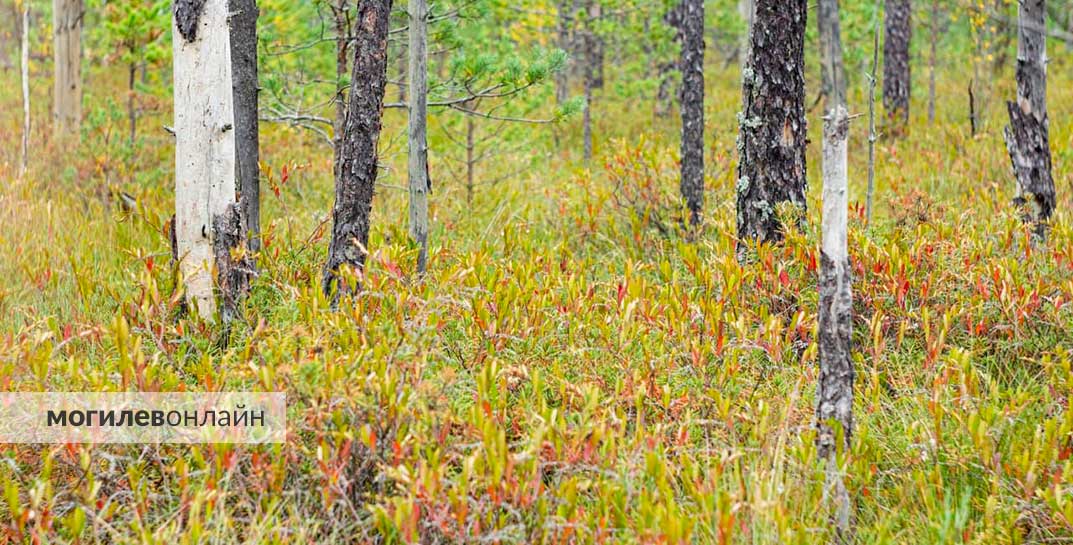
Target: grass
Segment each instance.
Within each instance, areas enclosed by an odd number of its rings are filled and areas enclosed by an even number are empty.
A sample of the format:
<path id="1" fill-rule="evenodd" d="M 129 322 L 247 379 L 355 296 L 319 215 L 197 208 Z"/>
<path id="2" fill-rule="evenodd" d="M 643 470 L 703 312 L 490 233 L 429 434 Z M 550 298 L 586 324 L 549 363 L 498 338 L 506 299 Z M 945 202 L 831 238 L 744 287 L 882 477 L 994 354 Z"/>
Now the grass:
<path id="1" fill-rule="evenodd" d="M 414 278 L 416 252 L 405 236 L 404 160 L 397 138 L 405 114 L 388 112 L 383 186 L 376 199 L 365 292 L 333 313 L 318 288 L 331 200 L 331 154 L 313 134 L 267 125 L 263 134 L 265 246 L 246 313 L 227 350 L 218 347 L 212 326 L 179 316 L 164 225 L 173 203 L 166 99 L 148 107 L 136 147 L 123 144 L 125 120 L 93 92 L 83 146 L 75 150 L 50 141 L 38 120 L 30 174 L 19 180 L 17 86 L 5 85 L 0 182 L 0 379 L 3 390 L 258 389 L 288 392 L 289 442 L 275 446 L 0 446 L 0 535 L 9 542 L 200 542 L 818 543 L 830 532 L 813 441 L 812 400 L 818 372 L 815 346 L 819 112 L 810 113 L 810 209 L 806 228 L 742 266 L 734 259 L 734 118 L 739 107 L 736 70 L 712 68 L 709 80 L 706 229 L 694 244 L 677 236 L 676 130 L 672 121 L 647 117 L 648 103 L 607 97 L 596 106 L 597 158 L 588 169 L 579 159 L 575 122 L 559 128 L 560 148 L 542 132 L 532 140 L 535 167 L 480 190 L 469 207 L 462 186 L 438 166 L 434 139 L 431 267 L 426 278 Z M 1068 398 L 1073 388 L 1073 201 L 1073 65 L 1057 57 L 1050 68 L 1051 139 L 1060 201 L 1049 245 L 1034 249 L 1010 206 L 1012 181 L 1001 135 L 1003 104 L 989 103 L 983 133 L 971 138 L 957 73 L 940 79 L 939 120 L 929 127 L 919 85 L 908 138 L 878 143 L 877 217 L 870 231 L 863 227 L 866 139 L 862 120 L 855 121 L 851 142 L 851 251 L 855 284 L 856 431 L 852 451 L 844 454 L 861 543 L 1058 543 L 1073 539 L 1073 419 Z M 490 180 L 517 169 L 493 160 L 482 164 L 479 175 Z M 43 71 L 34 85 L 35 119 L 45 120 Z M 121 87 L 94 71 L 88 90 Z M 136 209 L 124 210 L 113 195 L 120 190 L 137 198 Z M 1012 95 L 1007 73 L 993 95 Z M 859 90 L 850 94 L 856 112 L 865 109 Z"/>

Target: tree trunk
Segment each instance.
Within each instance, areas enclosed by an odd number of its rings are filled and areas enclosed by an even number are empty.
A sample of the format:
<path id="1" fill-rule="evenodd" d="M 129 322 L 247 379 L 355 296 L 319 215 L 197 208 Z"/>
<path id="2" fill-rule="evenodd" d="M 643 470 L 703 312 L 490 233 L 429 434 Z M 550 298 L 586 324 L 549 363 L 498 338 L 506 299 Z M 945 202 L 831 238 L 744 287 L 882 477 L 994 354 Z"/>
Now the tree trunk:
<path id="1" fill-rule="evenodd" d="M 895 132 L 904 132 L 909 116 L 909 105 L 911 84 L 910 67 L 911 19 L 911 0 L 886 0 L 885 15 L 883 101 L 888 117 L 892 121 Z"/>
<path id="2" fill-rule="evenodd" d="M 846 107 L 846 82 L 843 64 L 843 58 L 840 32 L 839 9 L 838 0 L 818 0 L 817 23 L 819 33 L 821 56 L 822 92 L 825 98 L 826 110 L 830 111 L 838 106 Z"/>
<path id="3" fill-rule="evenodd" d="M 936 77 L 937 55 L 937 45 L 939 29 L 939 7 L 938 0 L 932 0 L 930 15 L 930 38 L 929 42 L 930 46 L 929 60 L 928 121 L 929 125 L 934 123 L 935 119 L 936 105 Z"/>
<path id="4" fill-rule="evenodd" d="M 807 137 L 804 102 L 804 46 L 807 5 L 806 0 L 757 0 L 749 61 L 744 71 L 743 96 L 743 111 L 740 116 L 737 198 L 737 230 L 739 239 L 755 239 L 760 242 L 782 240 L 783 228 L 776 213 L 776 204 L 790 202 L 804 212 L 805 207 L 806 175 L 805 150 Z"/>
<path id="5" fill-rule="evenodd" d="M 427 0 L 409 0 L 409 72 L 410 93 L 409 116 L 409 148 L 408 161 L 410 202 L 409 200 L 410 236 L 419 246 L 417 269 L 419 274 L 423 274 L 427 268 L 429 223 L 428 214 L 428 194 L 431 189 L 428 168 L 427 119 L 427 94 L 428 90 L 427 73 Z"/>
<path id="6" fill-rule="evenodd" d="M 466 117 L 466 177 L 467 205 L 471 205 L 473 199 L 475 187 L 475 168 L 477 160 L 475 153 L 475 121 L 471 114 Z M 471 109 L 467 104 L 467 109 Z"/>
<path id="7" fill-rule="evenodd" d="M 128 124 L 128 141 L 132 148 L 136 139 L 137 125 L 136 92 L 135 86 L 136 82 L 137 65 L 133 62 L 128 65 L 128 85 L 127 102 Z M 135 51 L 131 51 L 132 56 Z"/>
<path id="8" fill-rule="evenodd" d="M 700 224 L 704 198 L 704 53 L 704 0 L 682 0 L 681 41 L 681 62 L 682 84 L 680 98 L 680 107 L 682 122 L 681 145 L 681 169 L 680 190 L 689 210 L 689 222 L 694 227 Z"/>
<path id="9" fill-rule="evenodd" d="M 1022 208 L 1024 220 L 1032 226 L 1035 234 L 1041 241 L 1046 239 L 1049 219 L 1053 213 L 1056 202 L 1055 184 L 1052 176 L 1049 143 L 1049 124 L 1046 101 L 1046 28 L 1044 0 L 1022 0 L 1019 5 L 1019 38 L 1016 76 L 1017 84 L 1017 101 L 1007 103 L 1010 122 L 1005 131 L 1005 140 L 1018 185 L 1016 204 Z"/>
<path id="10" fill-rule="evenodd" d="M 333 121 L 333 167 L 334 181 L 337 187 L 340 182 L 340 155 L 342 151 L 342 146 L 347 107 L 346 82 L 348 63 L 348 48 L 351 28 L 349 15 L 350 5 L 350 0 L 336 0 L 332 8 L 335 22 L 336 40 L 336 81 L 335 114 Z"/>
<path id="11" fill-rule="evenodd" d="M 826 483 L 823 496 L 826 503 L 833 503 L 833 516 L 839 543 L 852 543 L 853 508 L 836 456 L 838 452 L 848 450 L 853 429 L 852 415 L 854 370 L 851 358 L 852 312 L 851 273 L 847 247 L 848 185 L 847 164 L 848 116 L 844 106 L 835 106 L 825 120 L 823 143 L 823 198 L 821 264 L 819 286 L 819 314 L 818 339 L 820 374 L 816 398 L 817 435 L 816 440 L 819 457 L 826 462 Z M 841 442 L 834 425 L 841 427 Z"/>
<path id="12" fill-rule="evenodd" d="M 377 147 L 381 129 L 383 104 L 387 75 L 387 56 L 389 20 L 393 0 L 365 0 L 359 4 L 357 17 L 358 29 L 353 43 L 355 48 L 349 100 L 344 127 L 334 208 L 332 237 L 323 276 L 323 290 L 337 302 L 339 296 L 360 289 L 360 276 L 364 266 L 370 229 L 370 216 L 377 172 Z M 355 284 L 340 276 L 340 270 L 345 267 L 358 276 Z"/>
<path id="13" fill-rule="evenodd" d="M 77 139 L 80 135 L 80 126 L 82 111 L 81 42 L 83 19 L 83 0 L 53 0 L 54 66 L 54 87 L 53 108 L 54 136 L 72 136 Z"/>
<path id="14" fill-rule="evenodd" d="M 739 45 L 739 61 L 742 67 L 746 66 L 750 56 L 751 32 L 755 15 L 755 0 L 738 0 L 738 7 L 739 15 L 745 24 L 745 29 Z"/>
<path id="15" fill-rule="evenodd" d="M 176 243 L 188 302 L 205 319 L 214 320 L 216 312 L 213 271 L 225 272 L 228 267 L 217 260 L 218 253 L 216 225 L 233 223 L 235 196 L 235 138 L 227 0 L 175 0 L 173 37 L 174 57 L 174 120 L 176 157 Z M 225 302 L 235 300 L 236 294 L 225 294 Z"/>
<path id="16" fill-rule="evenodd" d="M 31 126 L 29 82 L 29 40 L 30 18 L 30 6 L 28 1 L 24 1 L 21 19 L 22 25 L 20 36 L 20 62 L 23 110 L 23 120 L 20 170 L 19 174 L 20 178 L 25 175 L 28 166 L 29 146 L 29 134 Z"/>
<path id="17" fill-rule="evenodd" d="M 259 12 L 256 0 L 230 0 L 230 37 L 233 84 L 233 96 L 235 120 L 236 175 L 244 234 L 250 251 L 257 251 L 260 247 L 259 134 L 258 109 L 257 24 Z"/>
<path id="18" fill-rule="evenodd" d="M 875 20 L 873 31 L 873 52 L 870 73 L 868 77 L 869 101 L 868 172 L 866 195 L 866 205 L 865 224 L 866 228 L 870 226 L 872 221 L 875 186 L 875 172 L 876 158 L 875 145 L 878 139 L 876 128 L 876 117 L 875 113 L 877 74 L 879 55 L 880 28 L 878 20 Z"/>
<path id="19" fill-rule="evenodd" d="M 573 8 L 574 0 L 560 0 L 557 5 L 558 16 L 557 39 L 557 46 L 562 50 L 569 53 L 571 51 L 571 47 L 573 20 Z M 561 106 L 569 99 L 569 71 L 565 69 L 558 71 L 555 75 L 556 97 L 557 104 Z"/>

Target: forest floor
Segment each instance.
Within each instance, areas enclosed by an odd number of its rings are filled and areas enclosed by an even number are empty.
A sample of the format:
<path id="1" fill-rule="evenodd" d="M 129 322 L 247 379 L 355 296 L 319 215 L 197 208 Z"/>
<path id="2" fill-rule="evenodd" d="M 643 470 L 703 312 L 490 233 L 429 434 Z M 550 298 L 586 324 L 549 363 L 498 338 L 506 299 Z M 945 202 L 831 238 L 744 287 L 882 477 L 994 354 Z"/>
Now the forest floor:
<path id="1" fill-rule="evenodd" d="M 386 170 L 376 199 L 364 293 L 332 312 L 319 288 L 332 197 L 331 152 L 314 133 L 266 124 L 262 136 L 264 245 L 252 294 L 227 348 L 219 347 L 217 329 L 178 313 L 165 225 L 173 207 L 168 99 L 143 99 L 139 141 L 129 147 L 124 108 L 90 93 L 82 148 L 49 142 L 46 77 L 38 79 L 29 173 L 17 177 L 21 111 L 15 84 L 0 91 L 0 389 L 21 391 L 270 390 L 288 394 L 289 436 L 284 446 L 0 446 L 0 532 L 17 542 L 90 541 L 151 543 L 364 541 L 380 534 L 392 542 L 482 542 L 818 543 L 829 528 L 813 441 L 820 110 L 810 112 L 808 227 L 743 266 L 735 258 L 733 234 L 738 73 L 733 67 L 708 73 L 706 225 L 694 243 L 678 231 L 676 122 L 651 117 L 651 102 L 625 103 L 607 94 L 594 108 L 597 157 L 588 168 L 580 159 L 579 118 L 553 129 L 534 127 L 523 151 L 480 164 L 477 189 L 470 204 L 439 150 L 449 145 L 432 121 L 431 269 L 423 279 L 414 276 L 416 253 L 406 237 L 404 112 L 388 111 L 382 149 Z M 925 77 L 919 77 L 908 138 L 879 140 L 875 221 L 864 228 L 867 117 L 855 119 L 851 136 L 851 250 L 855 298 L 856 426 L 852 450 L 843 457 L 862 543 L 1055 543 L 1073 540 L 1073 414 L 1068 406 L 1073 380 L 1073 64 L 1050 65 L 1051 139 L 1059 198 L 1057 219 L 1047 246 L 1034 249 L 1010 204 L 1014 186 L 1001 132 L 1012 84 L 996 85 L 983 109 L 980 134 L 971 137 L 962 77 L 941 78 L 937 121 L 927 124 Z M 860 88 L 850 96 L 854 113 L 868 111 Z M 118 89 L 122 82 L 92 80 L 86 89 Z"/>

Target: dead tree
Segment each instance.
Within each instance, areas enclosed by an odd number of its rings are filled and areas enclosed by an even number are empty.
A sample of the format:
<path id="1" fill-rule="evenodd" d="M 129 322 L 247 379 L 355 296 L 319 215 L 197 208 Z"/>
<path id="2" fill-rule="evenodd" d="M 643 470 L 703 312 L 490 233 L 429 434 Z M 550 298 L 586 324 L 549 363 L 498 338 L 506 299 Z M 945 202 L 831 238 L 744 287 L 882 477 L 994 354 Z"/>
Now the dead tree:
<path id="1" fill-rule="evenodd" d="M 244 234 L 250 251 L 257 251 L 260 246 L 259 138 L 258 99 L 257 34 L 256 28 L 259 12 L 256 0 L 230 0 L 230 39 L 234 112 L 235 116 L 236 176 L 240 199 Z"/>
<path id="2" fill-rule="evenodd" d="M 853 428 L 853 398 L 854 370 L 851 357 L 852 313 L 851 271 L 847 247 L 848 188 L 847 147 L 849 122 L 845 108 L 837 105 L 825 118 L 823 142 L 823 182 L 822 239 L 819 287 L 819 311 L 818 340 L 820 372 L 816 398 L 816 443 L 819 456 L 826 466 L 825 474 L 824 501 L 833 507 L 833 518 L 839 543 L 852 543 L 853 508 L 836 455 L 849 449 Z"/>
<path id="3" fill-rule="evenodd" d="M 386 81 L 389 20 L 393 0 L 370 0 L 359 3 L 356 21 L 356 31 L 353 42 L 354 56 L 350 92 L 341 141 L 333 214 L 332 236 L 322 282 L 323 290 L 337 302 L 340 295 L 351 293 L 360 288 L 360 276 L 364 268 L 370 229 L 370 215 L 377 173 L 377 148 L 382 125 L 382 114 Z M 343 268 L 349 269 L 348 273 L 358 275 L 356 284 L 340 273 Z"/>
<path id="4" fill-rule="evenodd" d="M 839 16 L 839 5 L 838 0 L 819 0 L 817 10 L 817 24 L 819 33 L 821 56 L 822 91 L 826 104 L 826 109 L 830 110 L 838 106 L 846 106 L 846 80 L 844 71 Z"/>
<path id="5" fill-rule="evenodd" d="M 214 287 L 221 287 L 225 323 L 233 316 L 236 304 L 249 282 L 236 281 L 233 276 L 249 272 L 242 260 L 233 258 L 233 252 L 244 247 L 241 229 L 236 233 L 233 227 L 242 223 L 235 199 L 235 128 L 227 0 L 175 0 L 173 17 L 175 142 L 176 154 L 176 206 L 175 231 L 177 252 L 188 302 L 205 320 L 214 320 L 217 308 Z"/>
<path id="6" fill-rule="evenodd" d="M 1011 123 L 1005 128 L 1005 141 L 1018 184 L 1015 204 L 1021 208 L 1024 221 L 1032 226 L 1035 236 L 1042 241 L 1046 239 L 1049 220 L 1056 206 L 1056 191 L 1052 175 L 1049 142 L 1049 124 L 1046 100 L 1046 28 L 1044 0 L 1022 0 L 1019 4 L 1019 37 L 1016 75 L 1017 87 L 1017 100 L 1006 103 Z"/>
<path id="7" fill-rule="evenodd" d="M 694 227 L 700 224 L 704 198 L 704 48 L 704 0 L 681 0 L 681 53 L 680 68 L 682 75 L 680 98 L 680 108 L 682 121 L 681 144 L 681 169 L 680 190 L 689 211 L 689 224 Z"/>
<path id="8" fill-rule="evenodd" d="M 805 210 L 806 174 L 805 151 L 807 138 L 804 99 L 804 48 L 807 7 L 807 0 L 756 0 L 754 24 L 751 34 L 750 57 L 743 74 L 743 111 L 739 114 L 737 206 L 737 232 L 740 240 L 753 239 L 759 242 L 782 240 L 784 230 L 776 211 L 776 204 L 791 203 L 801 211 Z"/>
<path id="9" fill-rule="evenodd" d="M 419 246 L 417 269 L 418 273 L 424 273 L 427 267 L 429 222 L 428 215 L 428 194 L 431 189 L 428 166 L 427 121 L 428 95 L 427 52 L 427 0 L 409 0 L 409 74 L 410 94 L 408 137 L 409 212 L 410 226 L 410 236 Z"/>
<path id="10" fill-rule="evenodd" d="M 883 104 L 895 132 L 904 132 L 909 116 L 909 105 L 911 85 L 910 62 L 911 20 L 911 0 L 885 0 L 885 26 L 883 76 Z"/>
<path id="11" fill-rule="evenodd" d="M 53 0 L 54 75 L 53 96 L 53 119 L 55 136 L 79 138 L 82 111 L 81 40 L 83 21 L 83 0 Z"/>

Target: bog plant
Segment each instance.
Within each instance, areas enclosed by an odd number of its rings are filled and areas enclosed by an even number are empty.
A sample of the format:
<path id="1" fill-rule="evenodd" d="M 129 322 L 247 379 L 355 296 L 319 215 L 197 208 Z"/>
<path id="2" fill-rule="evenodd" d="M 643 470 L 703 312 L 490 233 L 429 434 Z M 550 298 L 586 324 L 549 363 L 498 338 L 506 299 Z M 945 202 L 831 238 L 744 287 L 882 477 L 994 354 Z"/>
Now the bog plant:
<path id="1" fill-rule="evenodd" d="M 739 73 L 713 65 L 705 227 L 692 241 L 678 230 L 676 131 L 636 114 L 637 103 L 607 94 L 601 130 L 613 137 L 589 168 L 567 147 L 470 202 L 436 192 L 430 270 L 422 280 L 413 275 L 417 252 L 406 241 L 405 195 L 386 184 L 378 189 L 363 293 L 332 310 L 318 285 L 333 178 L 329 153 L 291 126 L 265 126 L 262 144 L 265 223 L 258 278 L 227 348 L 220 348 L 214 327 L 181 314 L 164 223 L 171 212 L 170 166 L 158 143 L 136 163 L 163 170 L 158 180 L 143 174 L 132 208 L 121 206 L 95 185 L 112 156 L 81 149 L 74 179 L 65 179 L 53 161 L 35 160 L 27 177 L 17 180 L 12 144 L 0 149 L 0 386 L 9 391 L 228 390 L 286 391 L 288 398 L 288 440 L 273 446 L 201 445 L 7 445 L 0 447 L 0 534 L 12 542 L 273 543 L 817 543 L 828 539 L 822 471 L 814 445 L 813 398 L 816 381 L 818 146 L 808 150 L 812 191 L 803 228 L 739 261 L 734 233 L 734 137 Z M 908 139 L 879 142 L 877 218 L 864 229 L 864 139 L 857 125 L 851 143 L 850 251 L 855 293 L 854 356 L 858 378 L 854 445 L 840 456 L 856 506 L 862 543 L 1056 543 L 1073 539 L 1073 412 L 1073 235 L 1069 191 L 1060 191 L 1059 212 L 1047 246 L 1037 247 L 1009 204 L 1011 181 L 999 133 L 971 137 L 965 124 L 928 126 L 915 114 Z M 1073 144 L 1069 62 L 1056 58 L 1051 68 L 1056 180 L 1070 180 L 1073 166 L 1061 150 Z M 963 116 L 962 82 L 945 77 L 939 118 Z M 87 124 L 95 135 L 122 124 L 103 113 Z M 490 179 L 514 169 L 489 161 L 478 168 Z M 385 152 L 384 168 L 402 172 L 404 157 Z M 533 145 L 551 149 L 550 134 L 532 132 Z M 1 88 L 0 103 L 17 104 L 15 89 Z M 397 134 L 403 120 L 389 115 L 387 129 Z"/>

